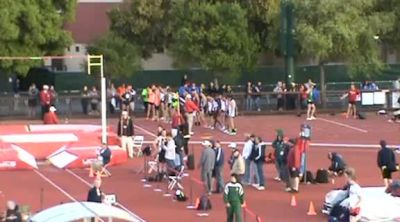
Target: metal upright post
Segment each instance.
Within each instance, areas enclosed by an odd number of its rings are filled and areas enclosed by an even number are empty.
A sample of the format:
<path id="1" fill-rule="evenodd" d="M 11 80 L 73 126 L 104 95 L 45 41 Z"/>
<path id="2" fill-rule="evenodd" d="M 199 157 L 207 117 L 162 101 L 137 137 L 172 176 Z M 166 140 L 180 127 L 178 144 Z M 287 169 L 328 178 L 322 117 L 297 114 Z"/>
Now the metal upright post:
<path id="1" fill-rule="evenodd" d="M 94 67 L 98 67 L 100 68 L 101 86 L 101 115 L 102 135 L 102 143 L 106 144 L 107 142 L 107 118 L 106 93 L 106 79 L 104 76 L 104 70 L 103 55 L 87 55 L 87 64 L 88 74 L 91 74 L 91 68 Z M 92 59 L 95 59 L 100 61 L 93 62 Z"/>

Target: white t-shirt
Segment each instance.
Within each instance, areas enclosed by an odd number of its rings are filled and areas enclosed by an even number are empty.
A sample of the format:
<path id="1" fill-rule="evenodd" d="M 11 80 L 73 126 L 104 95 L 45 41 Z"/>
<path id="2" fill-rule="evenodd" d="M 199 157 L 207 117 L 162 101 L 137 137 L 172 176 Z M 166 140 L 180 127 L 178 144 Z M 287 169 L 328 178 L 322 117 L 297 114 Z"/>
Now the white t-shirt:
<path id="1" fill-rule="evenodd" d="M 174 140 L 172 139 L 168 141 L 167 146 L 164 146 L 165 152 L 165 159 L 169 160 L 173 160 L 174 162 L 176 153 L 175 150 L 176 146 Z"/>
<path id="2" fill-rule="evenodd" d="M 349 209 L 359 207 L 362 196 L 362 188 L 356 183 L 355 183 L 351 185 L 349 191 L 349 197 L 343 201 L 340 205 L 345 207 Z"/>
<path id="3" fill-rule="evenodd" d="M 254 144 L 252 140 L 248 140 L 244 145 L 243 151 L 242 152 L 242 156 L 245 158 L 243 159 L 248 159 L 251 153 L 253 147 L 253 143 Z"/>

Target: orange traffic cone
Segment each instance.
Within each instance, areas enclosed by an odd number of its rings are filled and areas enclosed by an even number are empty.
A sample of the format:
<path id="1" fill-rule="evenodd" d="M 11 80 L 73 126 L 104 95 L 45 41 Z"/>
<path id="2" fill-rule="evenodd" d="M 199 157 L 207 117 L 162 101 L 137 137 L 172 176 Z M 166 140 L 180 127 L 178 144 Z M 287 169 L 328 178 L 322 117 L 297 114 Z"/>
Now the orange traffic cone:
<path id="1" fill-rule="evenodd" d="M 317 213 L 316 213 L 314 205 L 312 201 L 310 201 L 308 213 L 307 211 L 307 215 L 317 215 Z"/>
<path id="2" fill-rule="evenodd" d="M 200 202 L 199 198 L 196 198 L 195 204 L 194 205 L 195 209 L 198 209 Z"/>
<path id="3" fill-rule="evenodd" d="M 294 206 L 292 207 L 297 206 L 296 198 L 295 195 L 292 195 L 291 202 L 291 206 Z"/>

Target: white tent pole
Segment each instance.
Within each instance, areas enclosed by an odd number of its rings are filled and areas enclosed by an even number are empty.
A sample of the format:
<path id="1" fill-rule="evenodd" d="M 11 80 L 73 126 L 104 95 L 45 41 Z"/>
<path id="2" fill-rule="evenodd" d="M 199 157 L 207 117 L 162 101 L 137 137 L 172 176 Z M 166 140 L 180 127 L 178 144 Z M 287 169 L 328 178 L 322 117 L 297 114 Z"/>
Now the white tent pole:
<path id="1" fill-rule="evenodd" d="M 106 144 L 107 142 L 107 121 L 106 117 L 107 113 L 106 100 L 106 79 L 104 76 L 103 69 L 104 71 L 103 64 L 103 58 L 101 58 L 101 64 L 102 62 L 101 69 L 101 116 L 102 134 L 102 143 Z"/>

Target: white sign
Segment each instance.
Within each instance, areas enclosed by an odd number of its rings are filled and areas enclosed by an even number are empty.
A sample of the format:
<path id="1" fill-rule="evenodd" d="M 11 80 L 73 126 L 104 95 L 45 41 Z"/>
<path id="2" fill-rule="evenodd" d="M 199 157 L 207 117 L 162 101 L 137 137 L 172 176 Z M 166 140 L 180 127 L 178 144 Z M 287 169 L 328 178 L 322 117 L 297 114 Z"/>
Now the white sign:
<path id="1" fill-rule="evenodd" d="M 362 96 L 361 102 L 362 100 L 362 105 L 373 105 L 374 103 L 374 93 L 372 92 L 363 92 L 361 98 Z"/>
<path id="2" fill-rule="evenodd" d="M 382 91 L 383 92 L 374 92 L 374 105 L 382 105 L 386 104 L 386 93 Z"/>
<path id="3" fill-rule="evenodd" d="M 116 203 L 117 202 L 116 197 L 116 195 L 114 194 L 108 194 L 110 195 L 105 195 L 103 201 L 105 204 L 112 205 Z"/>
<path id="4" fill-rule="evenodd" d="M 392 95 L 392 108 L 400 108 L 400 103 L 399 105 L 398 100 L 400 97 L 400 92 L 393 92 Z"/>

